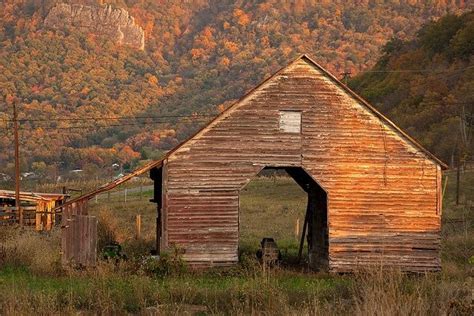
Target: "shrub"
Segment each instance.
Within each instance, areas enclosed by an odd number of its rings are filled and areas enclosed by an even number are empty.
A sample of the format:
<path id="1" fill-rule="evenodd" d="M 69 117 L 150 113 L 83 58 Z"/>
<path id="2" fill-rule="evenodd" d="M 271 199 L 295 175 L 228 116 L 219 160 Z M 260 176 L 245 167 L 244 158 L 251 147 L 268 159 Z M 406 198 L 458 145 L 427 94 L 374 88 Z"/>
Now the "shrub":
<path id="1" fill-rule="evenodd" d="M 142 266 L 145 273 L 150 274 L 157 277 L 163 277 L 171 275 L 175 276 L 180 275 L 187 271 L 187 267 L 185 263 L 182 259 L 178 248 L 174 248 L 167 252 L 161 252 L 159 260 L 155 258 L 151 257 L 145 258 Z"/>

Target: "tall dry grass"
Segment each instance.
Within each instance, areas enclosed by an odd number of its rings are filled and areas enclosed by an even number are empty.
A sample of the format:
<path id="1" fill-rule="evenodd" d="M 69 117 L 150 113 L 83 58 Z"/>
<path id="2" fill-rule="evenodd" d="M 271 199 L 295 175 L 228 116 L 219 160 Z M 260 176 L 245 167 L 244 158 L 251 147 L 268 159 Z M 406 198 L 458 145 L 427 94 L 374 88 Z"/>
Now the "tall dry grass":
<path id="1" fill-rule="evenodd" d="M 61 269 L 60 264 L 60 244 L 59 231 L 55 230 L 51 232 L 44 232 L 40 233 L 27 229 L 22 229 L 18 227 L 2 227 L 0 231 L 0 267 L 22 267 L 27 269 L 34 273 L 47 274 L 54 275 Z"/>
<path id="2" fill-rule="evenodd" d="M 353 287 L 354 311 L 355 315 L 471 315 L 474 310 L 472 299 L 472 284 L 452 282 L 444 279 L 442 275 L 431 274 L 419 275 L 406 274 L 396 270 L 389 270 L 380 268 L 367 270 L 355 276 L 356 280 Z"/>
<path id="3" fill-rule="evenodd" d="M 474 266 L 467 261 L 474 253 L 472 205 L 447 208 L 443 217 L 443 236 L 442 240 L 443 272 L 438 274 L 410 275 L 380 267 L 369 269 L 353 275 L 332 275 L 304 273 L 296 269 L 278 268 L 264 271 L 252 254 L 242 257 L 241 263 L 235 267 L 205 271 L 193 271 L 182 267 L 182 263 L 171 252 L 159 262 L 142 259 L 153 245 L 148 237 L 138 240 L 134 239 L 133 220 L 135 214 L 143 211 L 141 204 L 125 204 L 118 201 L 113 205 L 115 211 L 110 210 L 111 206 L 98 205 L 94 212 L 99 218 L 99 240 L 101 245 L 114 241 L 121 242 L 129 259 L 121 262 L 100 261 L 96 269 L 88 270 L 64 270 L 59 267 L 59 232 L 40 234 L 13 228 L 0 227 L 0 315 L 101 314 L 184 315 L 202 314 L 217 315 L 466 315 L 474 315 L 473 288 Z M 150 225 L 154 226 L 154 207 L 148 213 Z M 288 201 L 281 201 L 284 207 Z"/>

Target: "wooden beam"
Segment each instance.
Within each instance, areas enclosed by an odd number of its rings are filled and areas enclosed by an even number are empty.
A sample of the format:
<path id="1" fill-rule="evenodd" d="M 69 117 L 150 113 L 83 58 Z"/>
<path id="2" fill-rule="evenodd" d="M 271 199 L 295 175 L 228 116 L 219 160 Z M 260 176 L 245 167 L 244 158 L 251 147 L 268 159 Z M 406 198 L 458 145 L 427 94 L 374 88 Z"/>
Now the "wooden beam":
<path id="1" fill-rule="evenodd" d="M 304 245 L 304 241 L 306 234 L 307 227 L 309 222 L 310 212 L 310 198 L 308 193 L 307 211 L 306 209 L 306 211 L 305 218 L 302 231 L 302 236 L 301 236 L 299 249 L 298 256 L 298 263 L 301 262 L 302 254 Z"/>

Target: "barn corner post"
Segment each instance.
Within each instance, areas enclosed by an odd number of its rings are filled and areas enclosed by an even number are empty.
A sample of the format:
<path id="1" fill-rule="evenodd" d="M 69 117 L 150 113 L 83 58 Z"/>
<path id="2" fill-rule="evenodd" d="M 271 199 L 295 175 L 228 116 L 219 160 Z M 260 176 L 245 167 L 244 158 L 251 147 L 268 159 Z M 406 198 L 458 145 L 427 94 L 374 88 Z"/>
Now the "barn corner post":
<path id="1" fill-rule="evenodd" d="M 156 221 L 156 255 L 160 255 L 161 247 L 162 225 L 162 205 L 163 207 L 162 198 L 162 191 L 163 184 L 162 186 L 163 177 L 162 175 L 163 167 L 158 168 L 156 167 L 151 169 L 150 170 L 150 177 L 154 182 L 154 195 L 150 202 L 156 203 L 157 212 Z"/>
<path id="2" fill-rule="evenodd" d="M 327 211 L 328 213 L 327 204 L 327 196 L 325 191 L 319 187 L 311 187 L 308 192 L 308 208 L 310 216 L 308 223 L 308 233 L 307 237 L 308 241 L 308 259 L 310 267 L 314 270 L 319 271 L 325 271 L 329 268 L 328 251 L 328 236 Z"/>

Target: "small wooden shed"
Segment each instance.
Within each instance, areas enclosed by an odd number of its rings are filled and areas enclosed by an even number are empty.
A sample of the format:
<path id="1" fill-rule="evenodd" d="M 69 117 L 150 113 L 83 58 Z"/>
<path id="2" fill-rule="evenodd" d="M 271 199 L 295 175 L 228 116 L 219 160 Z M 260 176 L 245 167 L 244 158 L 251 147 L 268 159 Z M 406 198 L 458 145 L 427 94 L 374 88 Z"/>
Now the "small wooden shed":
<path id="1" fill-rule="evenodd" d="M 59 222 L 58 216 L 61 216 L 54 210 L 67 200 L 68 195 L 64 194 L 54 193 L 20 192 L 20 198 L 23 217 L 23 225 L 35 226 L 36 231 L 51 230 L 53 226 Z M 8 225 L 19 224 L 20 218 L 18 210 L 16 210 L 15 205 L 16 198 L 15 191 L 7 190 L 0 190 L 0 225 Z"/>
<path id="2" fill-rule="evenodd" d="M 192 265 L 199 266 L 229 265 L 238 262 L 239 224 L 239 197 L 241 189 L 264 168 L 284 169 L 308 193 L 309 227 L 308 240 L 311 266 L 337 272 L 347 272 L 372 264 L 395 266 L 407 271 L 435 271 L 440 269 L 441 181 L 444 164 L 399 128 L 308 56 L 302 55 L 259 85 L 188 140 L 170 152 L 150 170 L 155 183 L 155 201 L 158 205 L 157 234 L 158 247 L 163 250 L 175 245 L 183 250 L 183 258 Z"/>

